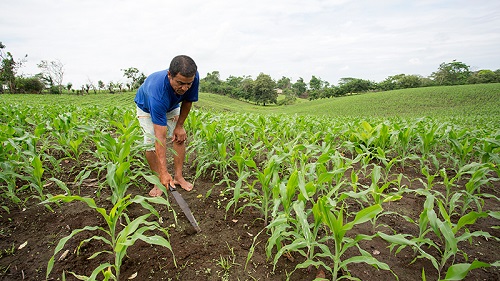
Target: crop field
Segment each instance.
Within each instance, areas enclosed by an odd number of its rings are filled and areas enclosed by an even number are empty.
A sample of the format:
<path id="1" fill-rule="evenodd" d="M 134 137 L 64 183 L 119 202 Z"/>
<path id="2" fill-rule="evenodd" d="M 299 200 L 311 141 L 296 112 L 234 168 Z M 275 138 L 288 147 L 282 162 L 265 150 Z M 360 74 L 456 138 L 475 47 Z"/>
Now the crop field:
<path id="1" fill-rule="evenodd" d="M 203 231 L 196 234 L 171 195 L 151 199 L 146 193 L 159 180 L 147 167 L 140 128 L 135 117 L 133 94 L 72 96 L 61 95 L 0 95 L 0 276 L 0 280 L 433 280 L 500 280 L 498 249 L 500 245 L 500 84 L 426 88 L 348 96 L 336 99 L 300 102 L 296 105 L 260 107 L 204 93 L 185 123 L 188 134 L 188 152 L 183 174 L 195 184 L 192 192 L 181 191 Z"/>

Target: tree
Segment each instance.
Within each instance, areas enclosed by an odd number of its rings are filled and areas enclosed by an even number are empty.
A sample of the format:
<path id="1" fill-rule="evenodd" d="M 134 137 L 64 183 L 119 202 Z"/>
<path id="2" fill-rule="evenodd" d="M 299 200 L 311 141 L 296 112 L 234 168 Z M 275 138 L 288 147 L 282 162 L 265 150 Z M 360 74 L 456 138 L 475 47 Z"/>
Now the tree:
<path id="1" fill-rule="evenodd" d="M 500 82 L 500 75 L 491 70 L 482 70 L 472 73 L 468 80 L 468 83 L 472 84 L 485 83 L 493 83 Z"/>
<path id="2" fill-rule="evenodd" d="M 23 77 L 16 77 L 15 81 L 16 89 L 17 92 L 22 93 L 38 94 L 42 93 L 42 92 L 44 88 L 44 84 L 36 77 L 31 77 L 27 78 Z"/>
<path id="3" fill-rule="evenodd" d="M 300 78 L 292 85 L 292 89 L 293 89 L 297 97 L 298 96 L 302 96 L 307 90 L 307 85 L 304 81 L 302 77 L 298 77 Z"/>
<path id="4" fill-rule="evenodd" d="M 110 81 L 107 86 L 107 88 L 109 92 L 110 93 L 114 93 L 115 91 L 115 83 L 111 81 Z"/>
<path id="5" fill-rule="evenodd" d="M 309 83 L 309 87 L 310 89 L 308 97 L 310 101 L 311 100 L 322 98 L 325 97 L 323 91 L 325 83 L 325 82 L 320 79 L 322 78 L 318 78 L 313 75 Z"/>
<path id="6" fill-rule="evenodd" d="M 64 66 L 59 60 L 51 61 L 42 60 L 37 66 L 41 69 L 40 77 L 48 86 L 53 87 L 57 87 L 58 93 L 62 93 L 62 86 L 64 75 Z"/>
<path id="7" fill-rule="evenodd" d="M 26 62 L 27 55 L 22 59 L 15 61 L 11 53 L 4 50 L 6 46 L 0 41 L 0 58 L 1 62 L 0 69 L 0 92 L 4 91 L 3 90 L 3 83 L 7 84 L 7 86 L 10 92 L 15 93 L 16 91 L 16 76 L 18 69 L 22 66 L 24 62 Z"/>
<path id="8" fill-rule="evenodd" d="M 377 84 L 378 89 L 385 90 L 389 90 L 409 88 L 414 88 L 422 86 L 422 77 L 417 75 L 413 75 L 397 74 L 399 75 L 390 76 L 383 81 Z"/>
<path id="9" fill-rule="evenodd" d="M 129 85 L 130 90 L 138 89 L 146 79 L 146 75 L 138 70 L 138 69 L 134 67 L 130 67 L 127 69 L 121 69 L 124 73 L 124 77 L 131 80 L 132 81 L 126 85 Z"/>
<path id="10" fill-rule="evenodd" d="M 254 85 L 254 81 L 251 76 L 244 76 L 242 81 L 241 82 L 241 86 L 242 98 L 246 100 L 252 100 Z"/>
<path id="11" fill-rule="evenodd" d="M 471 73 L 468 65 L 464 64 L 464 63 L 454 60 L 450 63 L 441 63 L 439 67 L 438 71 L 432 73 L 431 76 L 436 82 L 439 85 L 461 85 L 466 84 Z"/>
<path id="12" fill-rule="evenodd" d="M 214 93 L 219 94 L 222 92 L 220 87 L 222 83 L 221 79 L 220 81 L 220 76 L 219 71 L 212 71 L 211 73 L 207 73 L 206 77 L 201 79 L 200 82 L 200 90 L 204 92 Z"/>
<path id="13" fill-rule="evenodd" d="M 291 89 L 292 85 L 291 83 L 291 79 L 287 77 L 283 76 L 282 77 L 282 78 L 277 81 L 277 88 L 282 89 L 284 91 L 286 89 Z"/>
<path id="14" fill-rule="evenodd" d="M 100 91 L 106 87 L 105 83 L 101 80 L 99 80 L 98 83 L 98 87 Z"/>
<path id="15" fill-rule="evenodd" d="M 230 75 L 223 84 L 225 84 L 224 91 L 224 95 L 228 95 L 233 98 L 238 99 L 243 98 L 242 81 L 243 83 L 244 78 L 242 77 L 238 77 Z"/>
<path id="16" fill-rule="evenodd" d="M 309 83 L 309 86 L 311 90 L 314 90 L 319 91 L 323 88 L 324 82 L 320 79 L 322 78 L 318 78 L 313 75 Z"/>
<path id="17" fill-rule="evenodd" d="M 262 103 L 264 106 L 268 103 L 277 103 L 277 99 L 278 95 L 275 89 L 276 85 L 275 81 L 268 75 L 263 73 L 260 73 L 254 82 L 253 93 L 253 100 L 258 104 Z"/>
<path id="18" fill-rule="evenodd" d="M 341 78 L 339 81 L 339 87 L 340 93 L 341 95 L 345 95 L 349 93 L 357 93 L 366 92 L 375 88 L 375 83 L 371 81 L 357 78 L 353 78 L 349 77 L 347 78 Z"/>
<path id="19" fill-rule="evenodd" d="M 94 94 L 97 94 L 97 87 L 93 81 L 89 79 L 88 78 L 88 83 L 85 85 L 87 86 L 91 89 L 93 90 Z M 88 94 L 88 91 L 87 92 Z"/>

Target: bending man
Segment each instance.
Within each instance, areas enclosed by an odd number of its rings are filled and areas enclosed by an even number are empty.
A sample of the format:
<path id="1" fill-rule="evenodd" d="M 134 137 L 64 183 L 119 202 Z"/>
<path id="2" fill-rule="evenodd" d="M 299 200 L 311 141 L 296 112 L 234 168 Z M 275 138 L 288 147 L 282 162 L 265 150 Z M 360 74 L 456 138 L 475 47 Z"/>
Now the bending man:
<path id="1" fill-rule="evenodd" d="M 183 125 L 190 111 L 193 102 L 198 101 L 199 75 L 195 62 L 189 56 L 181 55 L 173 58 L 168 69 L 150 74 L 138 90 L 134 100 L 137 106 L 137 116 L 144 132 L 144 141 L 152 147 L 146 151 L 146 157 L 151 169 L 159 176 L 160 181 L 165 187 L 177 185 L 188 191 L 192 190 L 193 185 L 184 179 L 182 172 L 186 149 L 185 144 L 187 135 Z M 175 152 L 174 159 L 174 177 L 169 173 L 166 159 L 167 135 L 171 140 Z M 162 196 L 162 191 L 155 186 L 150 192 L 150 196 Z"/>

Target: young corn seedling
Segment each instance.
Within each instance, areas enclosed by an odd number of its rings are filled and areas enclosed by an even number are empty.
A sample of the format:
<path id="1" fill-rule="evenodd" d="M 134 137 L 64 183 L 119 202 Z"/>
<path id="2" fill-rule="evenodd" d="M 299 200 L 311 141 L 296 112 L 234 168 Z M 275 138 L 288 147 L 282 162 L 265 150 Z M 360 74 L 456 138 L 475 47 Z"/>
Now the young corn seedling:
<path id="1" fill-rule="evenodd" d="M 481 193 L 481 187 L 487 184 L 491 181 L 498 180 L 490 177 L 489 174 L 491 172 L 489 164 L 476 163 L 472 163 L 465 166 L 459 171 L 465 174 L 470 174 L 470 179 L 465 185 L 463 204 L 461 207 L 461 215 L 463 215 L 468 209 L 472 209 L 471 204 L 474 203 L 477 210 L 481 213 L 484 203 L 483 196 Z"/>
<path id="2" fill-rule="evenodd" d="M 238 204 L 241 198 L 247 199 L 247 198 L 253 196 L 249 192 L 249 190 L 245 188 L 248 184 L 248 179 L 252 174 L 248 169 L 248 167 L 255 169 L 257 168 L 256 163 L 252 159 L 246 160 L 242 156 L 238 155 L 234 155 L 231 159 L 237 163 L 237 168 L 236 172 L 237 180 L 234 182 L 230 180 L 226 177 L 225 181 L 226 180 L 228 184 L 226 191 L 232 190 L 233 196 L 229 201 L 226 207 L 226 213 L 233 206 L 235 214 L 237 211 L 242 212 L 247 205 L 245 204 L 238 209 Z M 234 187 L 230 186 L 234 185 Z"/>
<path id="3" fill-rule="evenodd" d="M 55 261 L 55 257 L 65 246 L 68 241 L 78 234 L 85 231 L 96 232 L 101 233 L 81 241 L 78 249 L 84 244 L 93 241 L 100 241 L 105 243 L 109 248 L 92 254 L 88 259 L 92 259 L 104 253 L 112 254 L 114 257 L 114 263 L 105 262 L 94 269 L 90 276 L 81 276 L 71 272 L 69 273 L 82 280 L 95 280 L 101 273 L 105 280 L 120 280 L 120 271 L 123 260 L 129 247 L 135 244 L 136 241 L 141 240 L 149 244 L 165 247 L 173 253 L 171 246 L 168 240 L 168 232 L 155 221 L 149 221 L 147 220 L 152 214 L 159 218 L 161 217 L 151 204 L 161 204 L 168 205 L 168 203 L 164 198 L 160 197 L 149 198 L 137 195 L 133 199 L 129 194 L 117 201 L 113 208 L 108 212 L 103 208 L 97 206 L 93 199 L 79 196 L 75 196 L 55 195 L 42 203 L 80 201 L 85 203 L 92 209 L 102 216 L 107 223 L 107 227 L 95 226 L 86 226 L 80 229 L 73 230 L 70 234 L 59 241 L 47 266 L 46 278 L 48 278 L 54 266 Z M 139 204 L 150 212 L 132 220 L 126 214 L 127 207 L 132 204 Z M 150 231 L 160 231 L 164 236 L 156 234 L 152 235 L 146 233 Z M 120 230 L 121 223 L 125 222 L 124 227 Z"/>
<path id="4" fill-rule="evenodd" d="M 255 201 L 258 205 L 256 206 L 263 216 L 265 225 L 267 225 L 269 216 L 269 211 L 272 205 L 272 191 L 274 186 L 278 186 L 280 181 L 279 174 L 281 164 L 283 160 L 283 156 L 274 155 L 269 159 L 264 168 L 262 172 L 257 171 L 257 180 L 255 180 L 253 186 L 256 182 L 260 183 L 261 187 L 260 191 L 253 187 L 253 191 L 257 197 Z"/>
<path id="5" fill-rule="evenodd" d="M 392 133 L 392 142 L 395 147 L 395 149 L 401 160 L 400 162 L 400 166 L 403 170 L 405 167 L 405 162 L 410 155 L 412 147 L 411 147 L 413 140 L 414 135 L 415 137 L 414 125 L 406 123 L 407 124 L 400 124 L 396 122 L 394 124 L 394 130 Z"/>
<path id="6" fill-rule="evenodd" d="M 301 268 L 307 268 L 310 266 L 323 266 L 329 270 L 329 266 L 321 262 L 318 258 L 331 255 L 329 248 L 318 236 L 319 231 L 322 223 L 317 221 L 311 225 L 308 221 L 308 218 L 312 213 L 310 209 L 306 211 L 304 201 L 295 201 L 293 204 L 293 214 L 289 215 L 283 213 L 279 215 L 276 220 L 270 223 L 269 227 L 273 233 L 272 238 L 268 240 L 267 253 L 269 257 L 273 248 L 276 247 L 277 251 L 273 261 L 275 267 L 280 257 L 288 253 L 297 253 L 303 256 L 306 260 L 296 266 L 296 269 Z M 284 223 L 282 218 L 286 218 Z M 317 254 L 316 249 L 320 249 Z"/>
<path id="7" fill-rule="evenodd" d="M 388 265 L 379 261 L 368 252 L 362 249 L 358 244 L 364 240 L 371 240 L 374 236 L 358 234 L 353 238 L 346 236 L 347 232 L 351 231 L 354 226 L 372 220 L 378 214 L 383 211 L 381 205 L 376 204 L 362 209 L 356 213 L 354 218 L 349 221 L 344 216 L 344 206 L 335 206 L 335 202 L 331 202 L 330 198 L 323 196 L 314 204 L 312 210 L 316 221 L 321 221 L 328 229 L 328 234 L 319 241 L 325 242 L 331 239 L 334 243 L 333 249 L 327 251 L 322 248 L 323 252 L 321 257 L 332 258 L 333 268 L 320 264 L 332 273 L 332 281 L 344 278 L 340 276 L 341 270 L 349 275 L 348 266 L 354 263 L 366 263 L 380 269 L 391 271 Z M 353 247 L 358 248 L 360 255 L 344 259 L 343 256 L 348 249 Z"/>
<path id="8" fill-rule="evenodd" d="M 472 232 L 465 226 L 474 224 L 476 220 L 487 216 L 498 217 L 498 213 L 478 212 L 472 211 L 464 215 L 455 224 L 452 220 L 443 203 L 436 197 L 430 193 L 425 193 L 427 198 L 424 204 L 424 209 L 421 214 L 419 222 L 420 234 L 418 237 L 412 237 L 408 235 L 399 234 L 395 235 L 389 235 L 379 232 L 379 236 L 391 243 L 391 251 L 397 246 L 396 254 L 400 252 L 403 248 L 409 246 L 419 253 L 415 258 L 413 262 L 417 259 L 424 258 L 430 260 L 438 274 L 439 281 L 446 271 L 446 276 L 444 280 L 460 280 L 466 276 L 469 271 L 475 268 L 482 267 L 488 267 L 497 263 L 489 264 L 477 261 L 470 263 L 455 264 L 455 258 L 458 253 L 462 254 L 467 261 L 468 259 L 467 254 L 458 247 L 461 242 L 471 241 L 475 237 L 483 237 L 487 239 L 498 239 L 487 232 L 481 231 L 476 231 Z M 424 246 L 433 248 L 440 254 L 436 257 L 431 255 L 427 252 L 423 250 Z M 440 243 L 437 243 L 428 236 L 428 232 L 433 232 L 438 238 Z M 451 276 L 462 276 L 461 279 L 449 279 Z M 439 212 L 439 216 L 434 209 L 436 201 Z M 451 266 L 445 271 L 445 266 L 451 262 Z"/>
<path id="9" fill-rule="evenodd" d="M 371 177 L 372 181 L 369 190 L 372 197 L 373 203 L 381 206 L 385 203 L 400 200 L 402 197 L 400 193 L 387 193 L 386 191 L 393 183 L 399 185 L 397 182 L 401 180 L 400 176 L 397 180 L 383 182 L 380 186 L 379 183 L 381 176 L 381 167 L 376 164 L 372 170 Z M 372 220 L 373 228 L 374 233 L 377 226 L 377 219 L 381 216 L 388 213 L 384 212 L 380 212 L 374 216 Z"/>
<path id="10" fill-rule="evenodd" d="M 430 168 L 427 167 L 429 166 L 423 165 L 421 168 L 421 174 L 425 176 L 427 181 L 425 183 L 420 177 L 416 179 L 421 182 L 424 187 L 424 190 L 428 191 L 431 190 L 436 183 L 434 180 L 439 174 L 439 172 L 435 173 L 432 173 Z"/>
<path id="11" fill-rule="evenodd" d="M 19 175 L 15 172 L 13 167 L 13 163 L 5 161 L 6 162 L 0 162 L 0 196 L 8 200 L 17 205 L 19 205 L 24 202 L 18 197 L 18 194 L 21 190 L 16 187 L 16 181 Z"/>
<path id="12" fill-rule="evenodd" d="M 468 135 L 470 130 L 464 129 L 458 132 L 453 130 L 449 132 L 447 139 L 451 148 L 451 149 L 458 159 L 453 162 L 456 162 L 456 167 L 461 167 L 470 161 L 473 155 L 472 153 L 477 139 L 473 137 Z"/>
<path id="13" fill-rule="evenodd" d="M 423 158 L 427 158 L 438 141 L 438 131 L 441 127 L 435 122 L 430 122 L 428 123 L 430 127 L 426 126 L 429 120 L 421 119 L 419 123 L 419 130 L 417 135 L 419 142 L 419 147 Z"/>
<path id="14" fill-rule="evenodd" d="M 24 177 L 30 181 L 30 187 L 37 191 L 38 195 L 39 196 L 35 196 L 41 200 L 39 201 L 43 201 L 46 199 L 46 195 L 44 192 L 44 184 L 43 175 L 45 170 L 43 167 L 43 165 L 39 155 L 36 155 L 32 158 L 30 167 L 28 167 L 28 176 Z"/>
<path id="15" fill-rule="evenodd" d="M 438 191 L 434 192 L 434 195 L 441 198 L 443 203 L 447 209 L 447 211 L 450 216 L 457 215 L 456 209 L 459 207 L 460 200 L 463 195 L 463 193 L 458 190 L 456 183 L 462 176 L 462 172 L 460 171 L 454 176 L 450 178 L 447 173 L 445 168 L 440 170 L 440 175 L 443 180 L 443 184 L 445 188 L 445 193 Z"/>
<path id="16" fill-rule="evenodd" d="M 481 144 L 481 149 L 479 149 L 479 156 L 482 163 L 500 163 L 500 135 L 498 132 L 497 135 L 493 135 L 490 137 L 483 138 L 480 140 Z M 500 176 L 498 172 L 496 176 Z"/>

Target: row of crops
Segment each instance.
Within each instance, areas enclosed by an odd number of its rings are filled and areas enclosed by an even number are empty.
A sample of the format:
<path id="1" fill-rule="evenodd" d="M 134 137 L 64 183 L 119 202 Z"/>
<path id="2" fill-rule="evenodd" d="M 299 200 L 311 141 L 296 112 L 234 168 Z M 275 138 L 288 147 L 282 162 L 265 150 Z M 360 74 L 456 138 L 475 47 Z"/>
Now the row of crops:
<path id="1" fill-rule="evenodd" d="M 50 211 L 56 203 L 80 201 L 85 203 L 107 222 L 106 226 L 95 225 L 73 230 L 70 235 L 60 240 L 51 259 L 47 261 L 47 278 L 53 269 L 55 258 L 69 240 L 79 233 L 85 231 L 97 233 L 89 239 L 81 241 L 81 246 L 92 241 L 102 241 L 109 247 L 96 253 L 91 258 L 111 252 L 114 257 L 114 264 L 103 263 L 93 271 L 88 280 L 120 280 L 120 267 L 129 247 L 139 240 L 171 249 L 168 239 L 168 231 L 157 222 L 147 219 L 153 214 L 158 220 L 160 216 L 154 206 L 163 205 L 170 207 L 170 203 L 164 198 L 149 198 L 138 195 L 134 197 L 127 193 L 128 188 L 143 178 L 154 183 L 159 183 L 158 177 L 146 173 L 143 160 L 142 133 L 132 112 L 118 107 L 100 108 L 95 106 L 87 107 L 48 105 L 35 107 L 21 103 L 19 104 L 1 104 L 2 117 L 0 121 L 0 189 L 4 211 L 8 213 L 13 206 L 20 208 L 27 207 L 34 202 L 43 203 Z M 95 189 L 85 196 L 79 186 L 92 175 L 99 180 Z M 147 211 L 145 215 L 132 219 L 127 216 L 127 207 L 132 204 L 141 205 Z M 110 207 L 97 205 L 95 198 L 99 199 L 102 194 L 110 194 L 104 199 L 110 202 Z M 70 162 L 74 164 L 69 171 L 63 170 L 64 162 Z M 81 275 L 71 272 L 76 277 L 80 279 Z M 101 279 L 96 279 L 99 274 L 103 274 Z"/>
<path id="2" fill-rule="evenodd" d="M 440 279 L 459 280 L 465 277 L 468 271 L 480 267 L 499 266 L 498 260 L 488 263 L 475 260 L 462 263 L 454 263 L 457 255 L 467 256 L 460 246 L 474 237 L 499 240 L 488 231 L 498 230 L 498 222 L 489 229 L 473 230 L 477 220 L 488 217 L 498 220 L 498 196 L 483 191 L 486 186 L 492 187 L 499 179 L 500 147 L 500 133 L 495 122 L 483 122 L 475 128 L 460 127 L 460 121 L 446 122 L 426 118 L 409 120 L 398 119 L 382 120 L 357 120 L 353 118 L 330 120 L 315 117 L 263 115 L 197 112 L 190 117 L 189 124 L 194 135 L 190 147 L 199 174 L 211 174 L 213 178 L 223 178 L 224 192 L 231 196 L 225 211 L 238 213 L 250 208 L 259 210 L 267 226 L 266 231 L 270 236 L 266 246 L 267 257 L 276 265 L 279 258 L 290 252 L 305 258 L 296 268 L 322 267 L 329 271 L 335 281 L 340 272 L 348 274 L 349 265 L 362 262 L 390 271 L 388 265 L 360 247 L 361 242 L 378 236 L 387 241 L 395 255 L 407 246 L 415 252 L 415 259 L 427 259 L 432 263 Z M 385 207 L 409 195 L 425 196 L 419 216 L 414 218 L 399 214 L 407 222 L 418 226 L 418 234 L 400 233 L 392 229 L 380 231 L 379 218 L 390 213 Z M 373 231 L 369 234 L 359 234 L 354 230 L 355 225 L 371 223 Z M 403 172 L 411 168 L 417 170 L 417 177 L 410 178 Z M 344 257 L 351 247 L 359 250 L 358 255 Z M 485 199 L 491 200 L 493 209 L 485 208 Z"/>
<path id="3" fill-rule="evenodd" d="M 328 271 L 332 279 L 349 278 L 349 268 L 358 263 L 365 263 L 395 274 L 383 258 L 362 247 L 363 242 L 382 238 L 395 256 L 407 249 L 414 253 L 414 260 L 425 260 L 431 263 L 440 280 L 462 280 L 471 270 L 500 266 L 500 261 L 469 260 L 464 246 L 476 239 L 498 242 L 499 200 L 497 196 L 500 158 L 500 133 L 495 120 L 478 120 L 476 127 L 459 120 L 415 119 L 374 119 L 338 118 L 334 120 L 303 115 L 269 115 L 225 113 L 195 110 L 189 116 L 186 124 L 189 135 L 188 157 L 196 172 L 196 177 L 210 177 L 214 182 L 214 188 L 206 191 L 208 197 L 215 190 L 227 196 L 226 211 L 237 214 L 251 210 L 259 213 L 265 227 L 255 240 L 266 235 L 266 256 L 275 267 L 279 259 L 290 254 L 301 259 L 295 269 L 316 267 Z M 139 240 L 169 248 L 168 231 L 149 216 L 160 218 L 155 208 L 159 203 L 170 207 L 170 203 L 164 198 L 131 197 L 126 189 L 144 180 L 158 184 L 158 180 L 144 165 L 141 143 L 141 133 L 132 108 L 61 105 L 31 106 L 23 103 L 0 103 L 1 116 L 0 121 L 0 186 L 3 202 L 11 202 L 1 207 L 8 213 L 12 205 L 22 207 L 29 199 L 44 203 L 50 209 L 53 203 L 83 201 L 106 220 L 107 226 L 89 226 L 76 230 L 59 242 L 46 270 L 49 276 L 54 264 L 54 256 L 60 252 L 68 240 L 80 232 L 102 230 L 104 234 L 85 240 L 82 244 L 95 240 L 104 241 L 110 248 L 93 254 L 114 253 L 114 263 L 105 263 L 95 269 L 89 280 L 119 280 L 121 264 L 128 247 Z M 98 207 L 94 199 L 69 186 L 77 186 L 92 175 L 101 180 L 94 196 L 109 193 L 110 208 Z M 391 204 L 409 196 L 423 198 L 417 217 L 392 211 Z M 417 228 L 418 232 L 405 232 L 385 224 L 383 218 L 389 215 L 400 217 L 402 221 Z M 148 213 L 138 218 L 128 218 L 127 207 L 131 204 L 140 204 Z M 61 162 L 68 160 L 76 162 L 70 178 L 61 178 Z M 360 225 L 369 225 L 371 230 L 365 234 L 357 232 Z M 478 222 L 487 219 L 492 223 L 486 228 L 478 228 Z M 255 243 L 248 254 L 247 263 L 252 259 Z M 59 192 L 47 190 L 53 183 L 57 186 Z M 417 272 L 426 281 L 426 271 Z"/>

